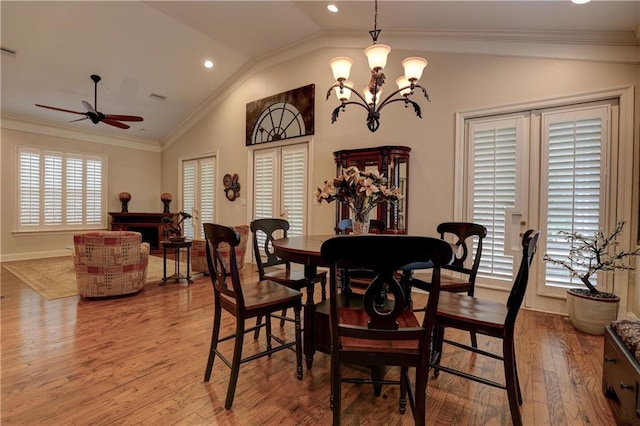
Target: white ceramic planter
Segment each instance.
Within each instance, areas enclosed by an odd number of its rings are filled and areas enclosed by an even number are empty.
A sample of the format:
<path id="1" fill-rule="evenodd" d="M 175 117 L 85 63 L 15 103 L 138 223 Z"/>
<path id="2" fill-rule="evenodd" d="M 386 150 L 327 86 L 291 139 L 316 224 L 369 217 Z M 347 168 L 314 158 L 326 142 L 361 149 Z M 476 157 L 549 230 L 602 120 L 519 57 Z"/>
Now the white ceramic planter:
<path id="1" fill-rule="evenodd" d="M 599 335 L 604 335 L 604 326 L 617 319 L 620 297 L 612 298 L 603 298 L 584 296 L 567 290 L 567 307 L 570 321 L 576 329 L 590 334 Z"/>

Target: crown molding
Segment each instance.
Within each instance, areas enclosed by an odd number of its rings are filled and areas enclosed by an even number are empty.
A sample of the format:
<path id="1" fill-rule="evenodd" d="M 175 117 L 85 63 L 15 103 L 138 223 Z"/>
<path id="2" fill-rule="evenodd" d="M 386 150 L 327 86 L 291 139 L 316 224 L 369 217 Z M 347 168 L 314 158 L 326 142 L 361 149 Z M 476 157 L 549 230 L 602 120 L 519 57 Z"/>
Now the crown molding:
<path id="1" fill-rule="evenodd" d="M 397 50 L 520 57 L 617 63 L 640 64 L 640 42 L 633 31 L 588 31 L 581 32 L 571 31 L 527 32 L 523 31 L 431 30 L 383 30 L 382 38 Z M 161 142 L 162 150 L 172 144 L 253 74 L 274 65 L 323 48 L 348 48 L 363 49 L 370 44 L 370 37 L 367 33 L 349 31 L 317 33 L 245 63 L 221 89 L 212 94 Z"/>
<path id="2" fill-rule="evenodd" d="M 57 137 L 75 140 L 138 150 L 154 152 L 161 152 L 160 144 L 156 141 L 134 138 L 108 135 L 98 132 L 84 131 L 74 128 L 48 122 L 38 121 L 20 116 L 8 114 L 2 114 L 0 117 L 0 128 L 5 129 Z"/>

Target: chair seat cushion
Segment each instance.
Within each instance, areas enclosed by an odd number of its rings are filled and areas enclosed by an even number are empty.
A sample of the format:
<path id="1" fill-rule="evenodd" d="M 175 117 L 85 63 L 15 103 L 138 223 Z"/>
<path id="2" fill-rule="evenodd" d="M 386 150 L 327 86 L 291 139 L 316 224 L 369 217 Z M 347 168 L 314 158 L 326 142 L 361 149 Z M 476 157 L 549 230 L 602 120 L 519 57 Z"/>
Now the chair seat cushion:
<path id="1" fill-rule="evenodd" d="M 507 313 L 507 308 L 505 304 L 469 296 L 463 294 L 446 292 L 441 292 L 438 305 L 437 317 L 453 320 L 460 320 L 465 323 L 488 328 L 503 329 L 505 320 Z"/>
<path id="2" fill-rule="evenodd" d="M 371 352 L 397 352 L 399 348 L 405 351 L 412 351 L 419 352 L 419 340 L 395 340 L 391 341 L 385 340 L 378 340 L 362 339 L 343 336 L 341 342 L 343 350 L 365 350 Z M 358 326 L 366 328 L 369 320 L 369 316 L 364 309 L 358 309 L 342 307 L 338 309 L 340 324 Z M 414 313 L 408 310 L 404 310 L 398 318 L 398 322 L 399 328 L 420 328 L 420 324 Z"/>
<path id="3" fill-rule="evenodd" d="M 619 320 L 612 322 L 611 327 L 624 343 L 636 360 L 640 363 L 640 321 L 622 320 Z"/>

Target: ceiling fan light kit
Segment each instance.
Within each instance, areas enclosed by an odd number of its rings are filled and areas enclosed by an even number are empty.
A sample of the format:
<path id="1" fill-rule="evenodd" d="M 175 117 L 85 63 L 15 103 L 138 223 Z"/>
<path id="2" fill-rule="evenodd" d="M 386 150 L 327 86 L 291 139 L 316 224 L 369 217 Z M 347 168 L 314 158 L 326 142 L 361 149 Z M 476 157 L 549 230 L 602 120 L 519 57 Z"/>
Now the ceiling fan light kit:
<path id="1" fill-rule="evenodd" d="M 328 100 L 333 90 L 341 104 L 333 110 L 331 122 L 335 123 L 341 110 L 344 111 L 347 105 L 352 104 L 359 105 L 367 110 L 367 127 L 373 133 L 380 127 L 380 110 L 389 103 L 401 101 L 407 108 L 411 103 L 418 118 L 422 118 L 421 107 L 409 98 L 417 88 L 421 89 L 425 98 L 430 101 L 427 90 L 416 82 L 421 78 L 424 68 L 429 64 L 427 60 L 421 57 L 408 57 L 402 63 L 406 75 L 395 80 L 399 88 L 381 101 L 382 86 L 385 82 L 385 75 L 382 71 L 386 65 L 388 55 L 392 49 L 388 46 L 383 44 L 377 44 L 377 39 L 381 31 L 377 26 L 378 2 L 375 0 L 375 6 L 374 29 L 369 32 L 374 43 L 365 49 L 364 53 L 367 57 L 371 73 L 371 78 L 367 87 L 362 90 L 362 94 L 353 89 L 353 82 L 348 80 L 353 60 L 347 57 L 338 57 L 331 60 L 330 64 L 336 83 L 328 89 L 326 99 Z M 358 97 L 360 101 L 349 101 L 352 93 Z"/>
<path id="2" fill-rule="evenodd" d="M 70 121 L 75 122 L 83 120 L 90 119 L 92 123 L 97 124 L 101 122 L 109 125 L 123 129 L 127 129 L 131 128 L 128 124 L 122 123 L 123 121 L 134 122 L 139 122 L 143 121 L 143 118 L 139 116 L 128 115 L 106 114 L 97 111 L 97 85 L 101 78 L 99 75 L 94 74 L 89 77 L 94 83 L 94 103 L 93 107 L 88 101 L 81 101 L 87 112 L 80 112 L 39 104 L 34 104 L 38 107 L 81 115 L 86 117 Z"/>

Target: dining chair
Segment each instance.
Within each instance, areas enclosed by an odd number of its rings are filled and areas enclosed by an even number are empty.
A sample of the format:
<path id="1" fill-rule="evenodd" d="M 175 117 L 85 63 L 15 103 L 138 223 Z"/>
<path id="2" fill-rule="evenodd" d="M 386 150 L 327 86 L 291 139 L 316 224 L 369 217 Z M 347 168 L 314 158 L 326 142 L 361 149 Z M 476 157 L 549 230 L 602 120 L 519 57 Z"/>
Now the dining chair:
<path id="1" fill-rule="evenodd" d="M 235 251 L 231 249 L 229 259 L 230 271 L 225 271 L 225 264 L 219 247 L 224 242 L 234 249 L 240 242 L 240 237 L 233 228 L 215 224 L 203 223 L 206 242 L 206 256 L 214 293 L 214 317 L 211 344 L 204 381 L 209 382 L 216 355 L 231 369 L 225 405 L 225 409 L 230 409 L 232 405 L 241 364 L 286 349 L 296 350 L 296 377 L 302 379 L 301 313 L 302 303 L 302 293 L 298 291 L 269 280 L 261 280 L 249 283 L 241 283 Z M 270 314 L 293 307 L 295 327 L 295 341 L 287 341 L 271 333 Z M 266 349 L 242 359 L 244 334 L 264 326 L 266 330 Z M 222 309 L 234 316 L 236 320 L 235 332 L 224 337 L 220 337 Z M 231 361 L 218 350 L 218 344 L 231 339 L 235 339 L 233 355 Z M 262 316 L 266 318 L 265 323 L 245 329 L 245 320 Z M 276 346 L 272 345 L 272 341 L 276 341 Z"/>
<path id="2" fill-rule="evenodd" d="M 446 265 L 441 269 L 454 272 L 456 276 L 443 273 L 440 279 L 440 287 L 441 291 L 460 293 L 465 293 L 469 296 L 474 296 L 476 279 L 481 259 L 483 248 L 483 240 L 487 234 L 487 230 L 485 226 L 479 224 L 466 222 L 443 222 L 436 227 L 441 239 L 449 241 L 456 247 L 452 262 Z M 429 272 L 418 278 L 413 275 L 411 271 L 405 270 L 405 286 L 410 295 L 411 286 L 429 292 L 431 285 Z M 477 336 L 472 332 L 470 336 L 473 347 L 477 347 Z"/>
<path id="3" fill-rule="evenodd" d="M 330 267 L 330 298 L 329 317 L 331 341 L 331 399 L 334 426 L 340 423 L 342 382 L 400 385 L 399 409 L 402 414 L 406 411 L 407 394 L 416 425 L 424 425 L 428 371 L 426 367 L 430 358 L 431 337 L 438 303 L 440 268 L 451 260 L 452 250 L 450 244 L 436 238 L 401 235 L 357 235 L 353 236 L 339 236 L 326 240 L 321 247 L 321 254 Z M 414 312 L 406 308 L 405 295 L 395 273 L 404 264 L 421 261 L 432 262 L 434 266 L 432 289 L 423 321 L 419 321 Z M 340 304 L 337 286 L 337 271 L 342 268 L 364 268 L 375 272 L 375 276 L 367 288 L 359 304 L 349 305 Z M 372 367 L 381 366 L 400 366 L 400 377 L 398 381 L 386 380 L 381 377 L 361 378 L 343 377 L 342 364 L 353 364 Z M 409 367 L 415 367 L 415 392 L 410 388 Z M 379 297 L 383 289 L 390 295 L 385 301 Z"/>
<path id="4" fill-rule="evenodd" d="M 346 270 L 339 271 L 339 277 L 341 284 L 342 291 L 351 291 L 353 285 L 358 287 L 365 288 L 371 280 L 371 274 L 365 270 L 352 270 L 347 273 Z M 345 235 L 353 233 L 352 223 L 352 219 L 347 218 L 339 221 L 337 226 L 335 228 L 336 235 Z M 369 233 L 378 234 L 384 233 L 386 229 L 386 224 L 382 221 L 374 219 L 370 219 L 369 224 Z"/>
<path id="5" fill-rule="evenodd" d="M 300 290 L 306 287 L 307 279 L 304 274 L 303 268 L 292 267 L 290 262 L 280 258 L 275 253 L 272 243 L 275 238 L 287 237 L 288 230 L 290 229 L 290 224 L 287 220 L 276 218 L 262 218 L 251 221 L 250 228 L 253 234 L 253 242 L 254 256 L 258 269 L 260 280 L 268 279 L 296 290 Z M 321 296 L 322 300 L 326 300 L 326 283 L 327 271 L 319 271 L 312 281 L 321 284 Z M 292 319 L 286 316 L 286 309 L 279 315 L 273 315 L 280 320 L 281 327 L 283 327 L 285 321 L 291 321 Z M 259 331 L 257 328 L 254 337 L 258 339 Z M 261 316 L 257 318 L 258 324 L 261 320 Z"/>
<path id="6" fill-rule="evenodd" d="M 506 304 L 482 299 L 472 296 L 457 293 L 441 292 L 435 321 L 434 340 L 434 357 L 430 364 L 436 377 L 442 371 L 485 384 L 507 390 L 511 415 L 514 425 L 521 425 L 522 421 L 519 407 L 522 403 L 522 396 L 518 378 L 514 340 L 515 322 L 526 291 L 529 275 L 529 269 L 536 251 L 540 231 L 529 230 L 524 233 L 522 240 L 522 258 L 519 269 Z M 441 361 L 447 357 L 443 356 L 443 342 L 482 355 L 503 361 L 505 384 L 483 378 L 449 366 L 442 366 Z M 500 355 L 444 338 L 445 332 L 449 327 L 502 339 L 502 355 Z"/>

